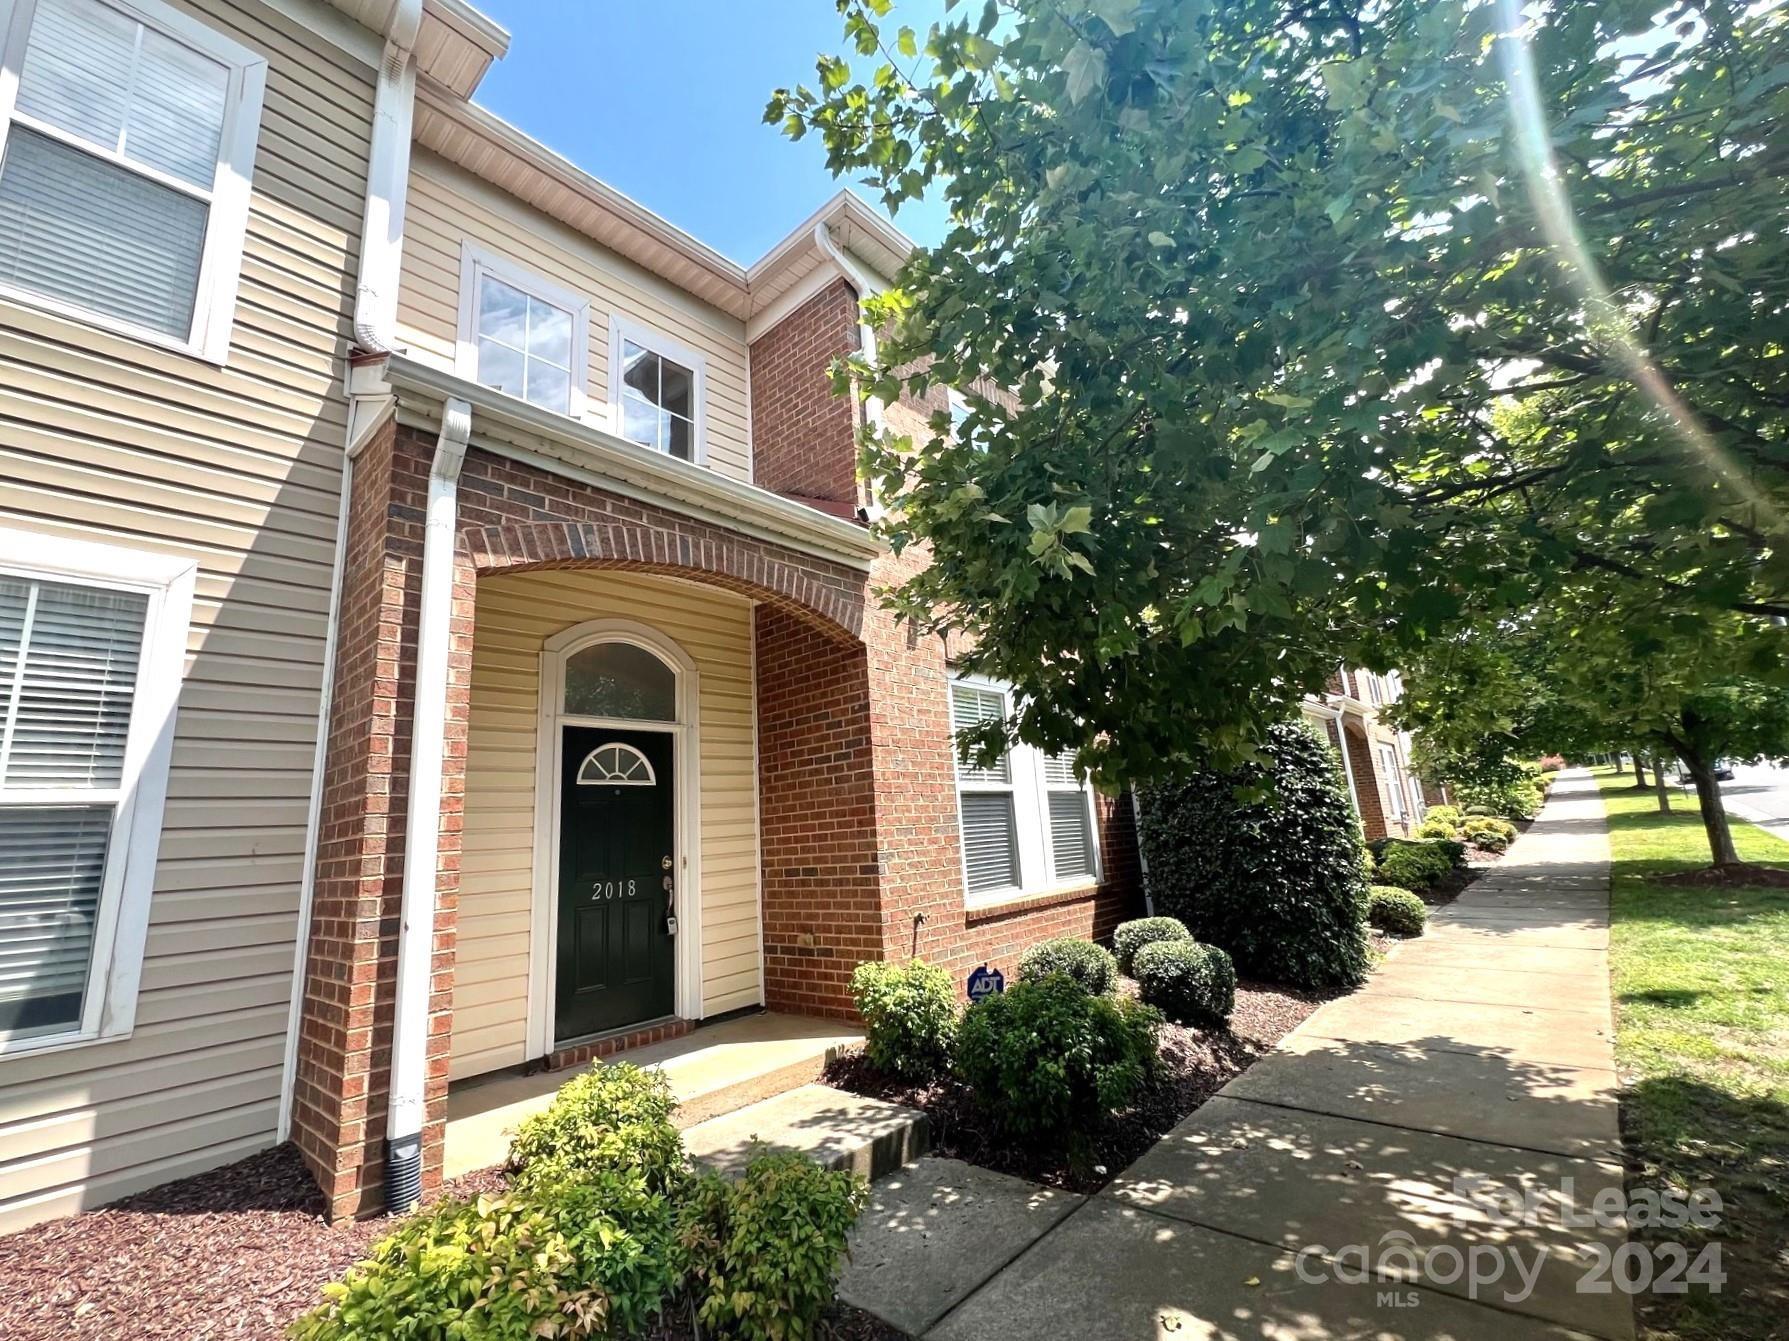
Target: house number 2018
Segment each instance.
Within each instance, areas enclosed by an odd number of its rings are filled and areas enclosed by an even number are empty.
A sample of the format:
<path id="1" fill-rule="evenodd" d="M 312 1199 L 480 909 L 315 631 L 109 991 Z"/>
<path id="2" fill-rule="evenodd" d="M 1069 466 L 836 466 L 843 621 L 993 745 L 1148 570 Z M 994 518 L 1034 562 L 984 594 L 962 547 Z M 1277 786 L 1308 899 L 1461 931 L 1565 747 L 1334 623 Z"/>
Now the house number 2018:
<path id="1" fill-rule="evenodd" d="M 608 900 L 620 897 L 633 897 L 636 893 L 637 879 L 630 878 L 625 880 L 598 881 L 592 885 L 592 895 L 594 899 Z"/>

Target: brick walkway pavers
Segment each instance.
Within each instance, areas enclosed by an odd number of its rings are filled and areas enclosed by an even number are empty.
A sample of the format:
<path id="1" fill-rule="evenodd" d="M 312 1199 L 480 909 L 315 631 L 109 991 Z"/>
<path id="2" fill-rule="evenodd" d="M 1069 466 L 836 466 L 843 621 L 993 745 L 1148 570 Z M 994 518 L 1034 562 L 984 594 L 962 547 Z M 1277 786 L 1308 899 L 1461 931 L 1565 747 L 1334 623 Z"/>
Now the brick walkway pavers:
<path id="1" fill-rule="evenodd" d="M 1038 1338 L 1406 1338 L 1504 1341 L 1585 1336 L 1621 1341 L 1634 1336 L 1629 1298 L 1578 1289 L 1595 1249 L 1619 1246 L 1620 1228 L 1568 1227 L 1562 1214 L 1621 1184 L 1608 971 L 1608 843 L 1601 802 L 1588 774 L 1563 776 L 1542 815 L 1496 868 L 1433 918 L 1427 936 L 1397 948 L 1362 991 L 1321 1008 L 1270 1055 L 1235 1080 L 1098 1195 L 1072 1211 L 925 1333 L 949 1341 L 1034 1341 Z M 1505 1223 L 1487 1209 L 1484 1187 L 1527 1193 L 1542 1212 L 1529 1223 Z M 1454 1259 L 1504 1271 L 1488 1288 L 1445 1278 Z M 1377 1280 L 1347 1280 L 1360 1255 L 1385 1266 Z M 1393 1244 L 1428 1254 L 1429 1270 L 1412 1272 Z"/>

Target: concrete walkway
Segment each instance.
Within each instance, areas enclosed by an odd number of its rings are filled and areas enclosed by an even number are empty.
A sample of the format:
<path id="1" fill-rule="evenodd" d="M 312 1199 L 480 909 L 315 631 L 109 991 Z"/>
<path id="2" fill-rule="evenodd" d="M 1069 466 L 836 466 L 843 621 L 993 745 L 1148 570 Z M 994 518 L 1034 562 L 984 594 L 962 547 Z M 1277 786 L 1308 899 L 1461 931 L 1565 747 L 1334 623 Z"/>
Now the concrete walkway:
<path id="1" fill-rule="evenodd" d="M 1578 1290 L 1596 1249 L 1619 1246 L 1622 1229 L 1566 1226 L 1567 1199 L 1582 1212 L 1600 1190 L 1621 1188 L 1608 971 L 1608 845 L 1601 805 L 1587 773 L 1563 776 L 1540 819 L 1464 897 L 1434 917 L 1426 937 L 1397 947 L 1363 991 L 1325 1006 L 1098 1195 L 1058 1216 L 1003 1268 L 928 1324 L 925 1337 L 964 1341 L 1041 1338 L 1406 1338 L 1502 1341 L 1587 1336 L 1623 1341 L 1634 1334 L 1629 1298 Z M 1539 1213 L 1502 1223 L 1489 1187 L 1533 1198 Z M 1366 1260 L 1377 1279 L 1348 1278 Z"/>

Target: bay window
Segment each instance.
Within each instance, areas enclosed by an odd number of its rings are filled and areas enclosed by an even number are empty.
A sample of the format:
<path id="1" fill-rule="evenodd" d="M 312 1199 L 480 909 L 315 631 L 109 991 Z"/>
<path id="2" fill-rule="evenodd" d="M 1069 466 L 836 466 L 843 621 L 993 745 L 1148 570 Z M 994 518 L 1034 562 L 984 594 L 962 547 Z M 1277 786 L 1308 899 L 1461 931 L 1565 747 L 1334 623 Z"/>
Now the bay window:
<path id="1" fill-rule="evenodd" d="M 0 531 L 0 1051 L 127 1033 L 132 1018 L 193 579 L 190 562 Z"/>
<path id="2" fill-rule="evenodd" d="M 1099 856 L 1090 786 L 1073 767 L 1072 756 L 1048 755 L 1028 745 L 1015 744 L 990 766 L 957 760 L 956 777 L 966 896 L 971 905 L 1099 879 Z M 1011 690 L 995 681 L 960 679 L 951 686 L 952 732 L 960 734 L 986 722 L 1005 720 L 1011 713 Z"/>
<path id="3" fill-rule="evenodd" d="M 266 71 L 265 59 L 159 0 L 16 0 L 4 45 L 0 92 L 0 285 L 11 296 L 223 362 L 228 348 Z"/>

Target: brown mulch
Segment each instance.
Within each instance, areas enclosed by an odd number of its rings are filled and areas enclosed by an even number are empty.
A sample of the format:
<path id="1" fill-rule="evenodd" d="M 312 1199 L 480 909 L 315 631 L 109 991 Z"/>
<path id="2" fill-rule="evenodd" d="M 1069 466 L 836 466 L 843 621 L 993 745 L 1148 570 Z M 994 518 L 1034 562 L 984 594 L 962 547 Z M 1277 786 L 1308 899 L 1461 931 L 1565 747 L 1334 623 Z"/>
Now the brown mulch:
<path id="1" fill-rule="evenodd" d="M 1101 1188 L 1238 1073 L 1267 1051 L 1333 994 L 1303 993 L 1280 987 L 1245 981 L 1237 986 L 1235 1009 L 1228 1029 L 1213 1030 L 1168 1024 L 1161 1029 L 1161 1072 L 1137 1105 L 1110 1121 L 1073 1154 L 1010 1141 L 991 1130 L 963 1086 L 949 1077 L 925 1083 L 907 1082 L 878 1072 L 859 1049 L 847 1053 L 827 1066 L 823 1082 L 851 1092 L 919 1108 L 929 1115 L 933 1153 L 1074 1192 L 1091 1193 Z M 1127 978 L 1122 989 L 1135 991 Z"/>
<path id="2" fill-rule="evenodd" d="M 1741 862 L 1719 867 L 1710 866 L 1672 874 L 1646 877 L 1647 883 L 1670 886 L 1724 888 L 1756 887 L 1775 888 L 1789 888 L 1789 869 Z"/>
<path id="3" fill-rule="evenodd" d="M 194 1338 L 280 1338 L 290 1320 L 320 1301 L 320 1286 L 338 1276 L 394 1227 L 388 1218 L 328 1226 L 321 1196 L 292 1146 L 281 1146 L 217 1170 L 180 1180 L 82 1215 L 50 1222 L 0 1239 L 0 1336 L 9 1341 L 65 1341 L 69 1338 L 187 1341 Z M 493 1170 L 457 1179 L 442 1194 L 472 1195 L 501 1189 L 501 1175 Z"/>
<path id="4" fill-rule="evenodd" d="M 106 1207 L 0 1238 L 0 1337 L 7 1341 L 68 1341 L 72 1338 L 102 1338 L 106 1341 L 193 1341 L 214 1338 L 278 1341 L 293 1318 L 320 1302 L 321 1285 L 340 1276 L 396 1224 L 386 1217 L 330 1227 L 322 1218 L 323 1199 L 292 1147 L 282 1146 L 217 1170 L 172 1183 Z M 819 1341 L 904 1341 L 904 1334 L 858 1310 L 836 1303 L 824 1317 Z M 494 1169 L 467 1175 L 443 1188 L 442 1195 L 474 1196 L 503 1190 L 503 1175 Z M 676 1307 L 643 1341 L 687 1341 L 694 1335 L 685 1310 Z"/>

